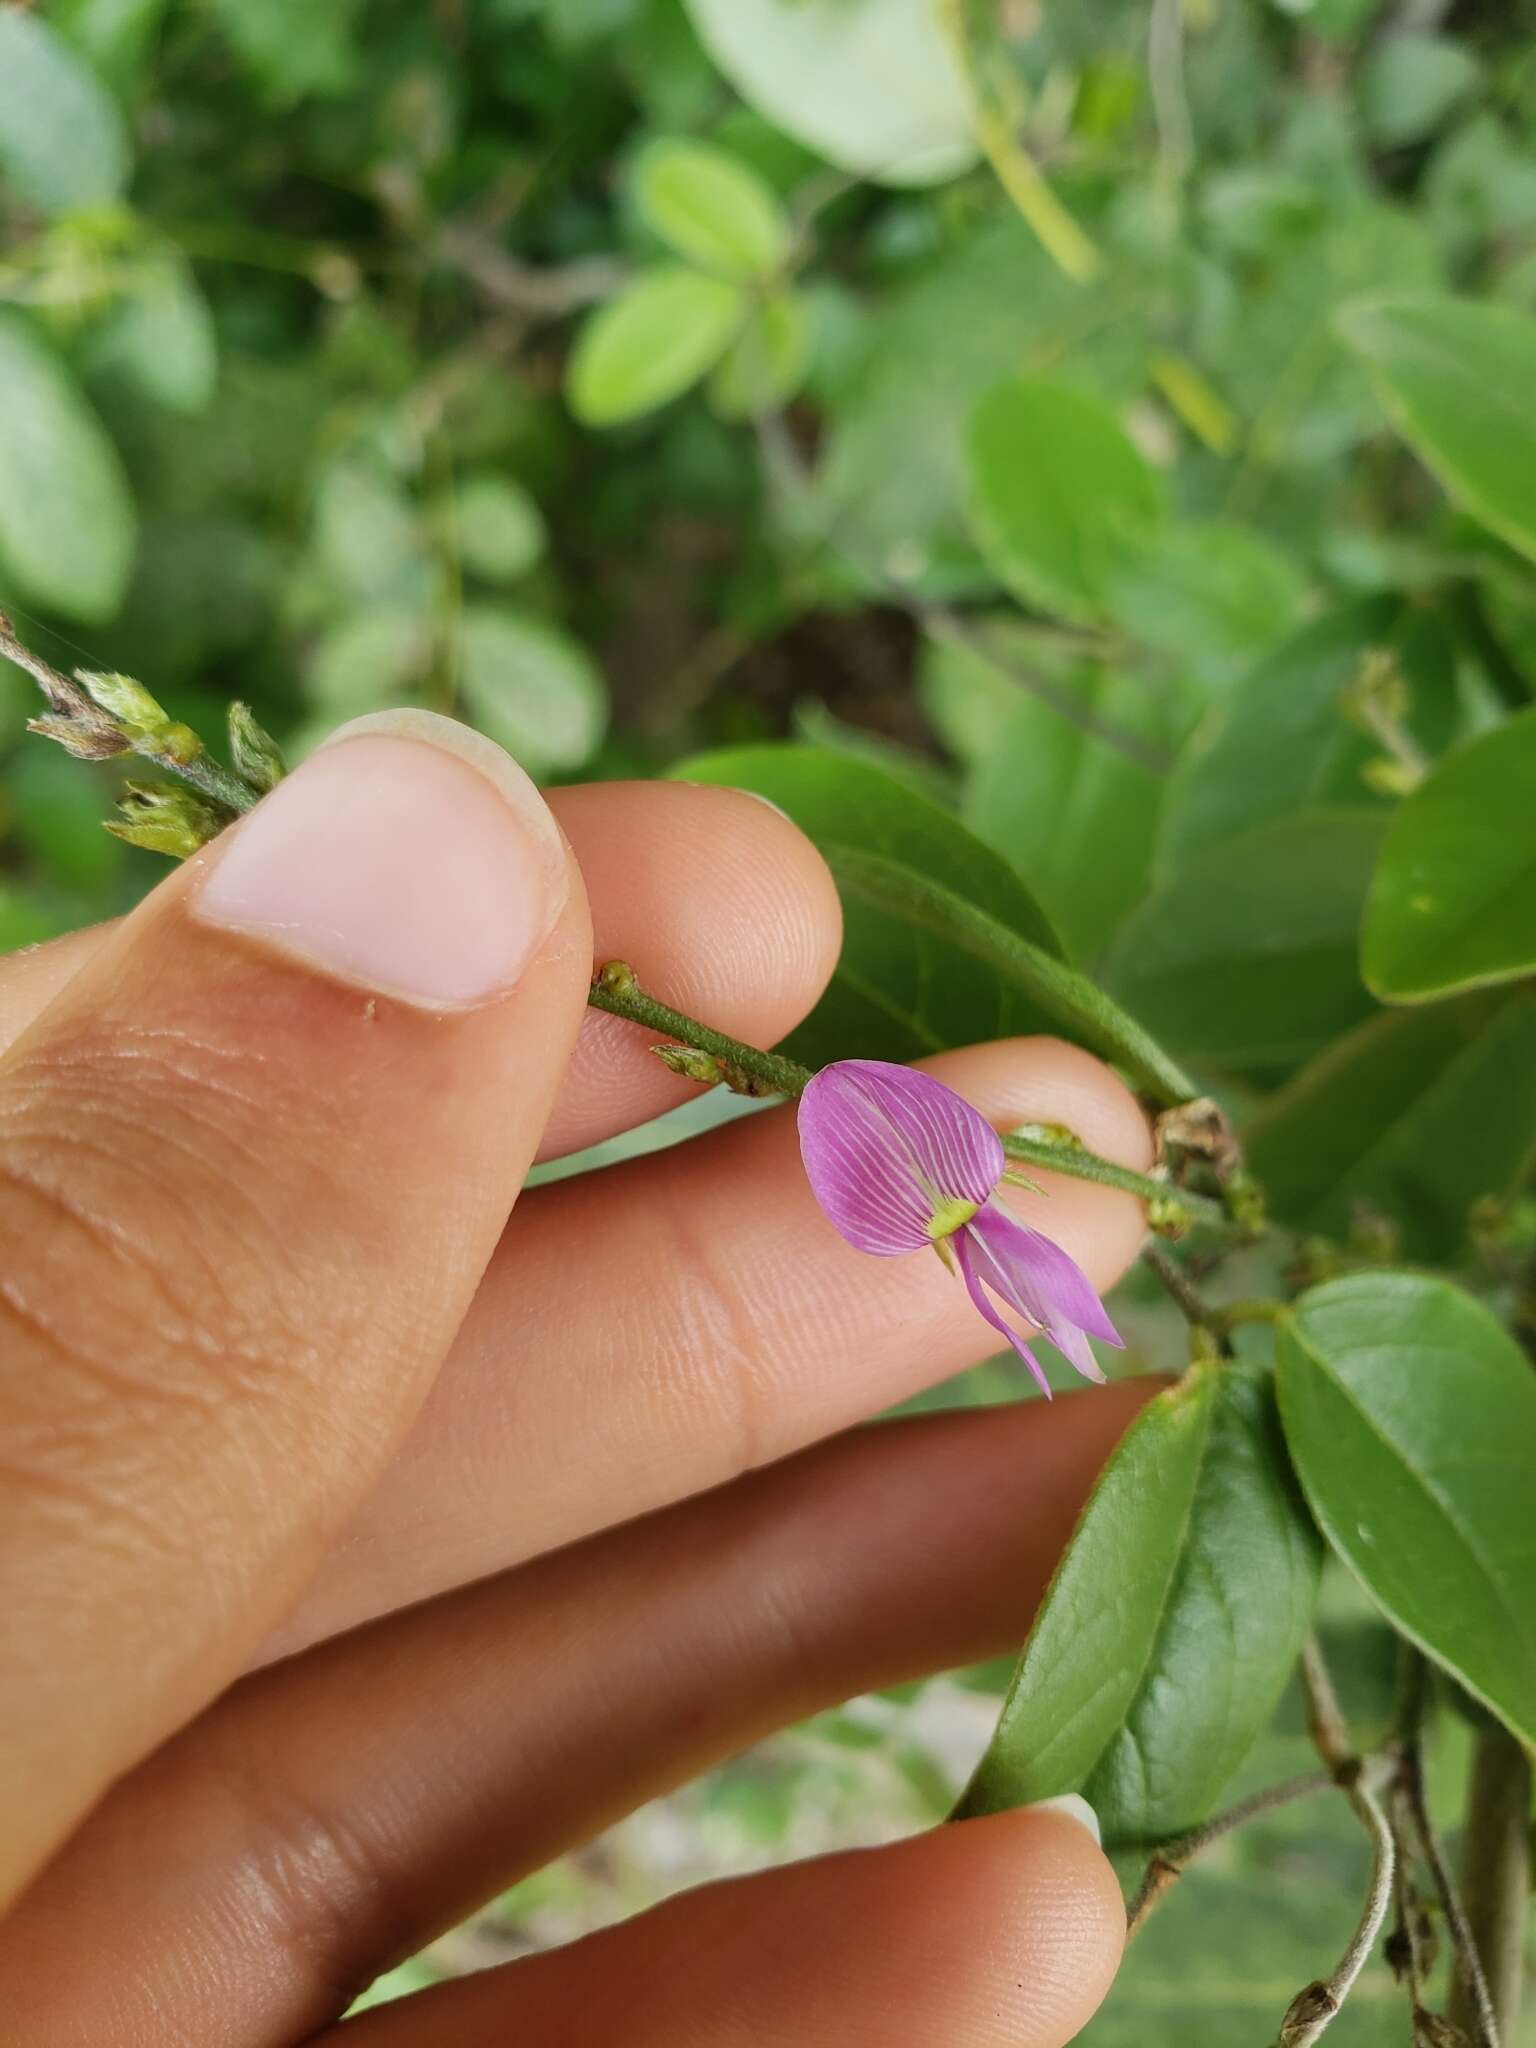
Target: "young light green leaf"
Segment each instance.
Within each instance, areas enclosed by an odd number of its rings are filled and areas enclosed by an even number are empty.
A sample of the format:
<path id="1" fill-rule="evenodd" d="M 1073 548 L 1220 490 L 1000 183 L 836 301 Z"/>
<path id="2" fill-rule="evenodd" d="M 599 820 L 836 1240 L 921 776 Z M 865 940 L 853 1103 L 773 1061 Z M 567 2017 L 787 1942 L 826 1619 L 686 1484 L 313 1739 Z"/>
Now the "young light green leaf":
<path id="1" fill-rule="evenodd" d="M 806 301 L 798 293 L 782 291 L 755 308 L 711 376 L 708 395 L 715 410 L 725 419 L 745 419 L 776 409 L 794 395 L 805 376 L 810 357 L 811 329 Z"/>
<path id="2" fill-rule="evenodd" d="M 830 986 L 810 1017 L 781 1048 L 812 1066 L 849 1055 L 905 1061 L 945 1047 L 1051 1027 L 1043 1011 L 974 955 L 929 927 L 850 895 L 844 904 L 844 945 Z M 751 790 L 773 801 L 822 849 L 836 843 L 909 861 L 1012 933 L 1055 955 L 1061 947 L 1048 919 L 1008 864 L 943 810 L 868 762 L 808 747 L 765 744 L 711 752 L 682 761 L 671 771 L 683 780 Z"/>
<path id="3" fill-rule="evenodd" d="M 1357 961 L 1359 919 L 1383 827 L 1374 812 L 1318 809 L 1298 812 L 1207 849 L 1141 905 L 1122 930 L 1105 965 L 1106 982 L 1151 1031 L 1189 1060 L 1242 1069 L 1286 1067 L 1300 1063 L 1369 1013 L 1373 1003 L 1360 978 Z"/>
<path id="4" fill-rule="evenodd" d="M 1379 37 L 1364 64 L 1359 77 L 1359 110 L 1372 142 L 1391 148 L 1417 141 L 1431 133 L 1476 83 L 1479 64 L 1464 42 L 1409 30 Z"/>
<path id="5" fill-rule="evenodd" d="M 1160 483 L 1105 401 L 1064 380 L 1014 374 L 985 394 L 972 415 L 968 439 L 971 520 L 980 547 L 999 579 L 1029 605 L 1089 620 L 1104 610 L 1113 578 L 1156 531 L 1163 511 Z"/>
<path id="6" fill-rule="evenodd" d="M 1465 1249 L 1470 1214 L 1481 1198 L 1507 1199 L 1525 1179 L 1536 1156 L 1536 1004 L 1518 993 L 1502 1002 L 1487 997 L 1379 1013 L 1323 1052 L 1263 1107 L 1245 1132 L 1246 1153 L 1276 1219 L 1296 1229 L 1344 1238 L 1362 1212 L 1391 1222 L 1403 1257 L 1441 1262 L 1453 1260 Z"/>
<path id="7" fill-rule="evenodd" d="M 1448 1282 L 1414 1274 L 1375 1272 L 1333 1281 L 1304 1295 L 1278 1337 L 1279 1394 L 1286 1438 L 1310 1506 L 1330 1542 L 1399 1629 L 1449 1670 L 1527 1744 L 1536 1743 L 1536 1521 L 1531 1510 L 1531 1475 L 1536 1469 L 1536 1375 L 1517 1344 L 1483 1306 Z"/>
<path id="8" fill-rule="evenodd" d="M 768 277 L 782 265 L 789 247 L 789 224 L 772 188 L 749 166 L 725 152 L 698 142 L 671 139 L 654 143 L 641 158 L 635 181 L 636 200 L 647 222 L 675 253 L 705 270 L 727 278 L 749 280 Z"/>
<path id="9" fill-rule="evenodd" d="M 607 715 L 606 691 L 601 676 L 585 648 L 571 636 L 545 620 L 504 607 L 472 606 L 464 613 L 459 642 L 460 690 L 466 710 L 488 735 L 507 748 L 534 773 L 574 769 L 589 759 L 602 737 Z"/>
<path id="10" fill-rule="evenodd" d="M 1352 301 L 1335 316 L 1339 334 L 1367 363 L 1387 412 L 1402 435 L 1457 500 L 1514 547 L 1536 560 L 1536 316 L 1513 307 L 1466 299 L 1417 295 Z"/>
<path id="11" fill-rule="evenodd" d="M 931 0 L 685 0 L 703 44 L 743 98 L 770 122 L 846 170 L 890 184 L 927 184 L 955 176 L 975 159 L 970 96 Z"/>
<path id="12" fill-rule="evenodd" d="M 1315 1602 L 1321 1548 L 1295 1487 L 1275 1411 L 1268 1363 L 1249 1358 L 1229 1365 L 1201 1364 L 1144 1410 L 1104 1470 L 1035 1620 L 993 1739 L 959 1809 L 964 1815 L 995 1811 L 1070 1790 L 1084 1790 L 1112 1842 L 1124 1843 L 1176 1834 L 1204 1817 L 1266 1723 L 1290 1672 Z"/>
<path id="13" fill-rule="evenodd" d="M 28 203 L 53 216 L 110 204 L 119 198 L 128 180 L 130 161 L 127 132 L 116 101 L 59 33 L 38 15 L 14 6 L 0 8 L 0 175 Z"/>
<path id="14" fill-rule="evenodd" d="M 1200 1088 L 1133 1017 L 1100 988 L 1055 955 L 1015 933 L 972 904 L 905 864 L 828 840 L 821 847 L 845 902 L 854 902 L 931 933 L 983 964 L 1004 986 L 1012 987 L 1048 1018 L 1053 1027 L 1123 1068 L 1139 1090 L 1164 1107 L 1199 1096 Z"/>
<path id="15" fill-rule="evenodd" d="M 1428 1001 L 1460 989 L 1500 982 L 1528 974 L 1536 965 L 1536 712 L 1534 707 L 1456 750 L 1405 800 L 1393 818 L 1372 882 L 1362 938 L 1361 959 L 1365 981 L 1382 999 L 1397 1003 Z"/>
<path id="16" fill-rule="evenodd" d="M 739 285 L 678 266 L 645 271 L 590 317 L 578 339 L 567 372 L 567 396 L 573 413 L 588 426 L 613 425 L 663 406 L 695 384 L 722 356 L 745 317 L 748 301 Z"/>
<path id="17" fill-rule="evenodd" d="M 545 524 L 537 503 L 519 483 L 509 477 L 488 473 L 465 477 L 452 495 L 452 536 L 464 569 L 491 582 L 512 582 L 527 574 L 543 556 L 547 538 Z"/>
<path id="18" fill-rule="evenodd" d="M 136 538 L 136 512 L 116 450 L 64 365 L 19 316 L 0 316 L 0 563 L 29 601 L 87 623 L 102 623 L 115 613 L 127 582 Z"/>

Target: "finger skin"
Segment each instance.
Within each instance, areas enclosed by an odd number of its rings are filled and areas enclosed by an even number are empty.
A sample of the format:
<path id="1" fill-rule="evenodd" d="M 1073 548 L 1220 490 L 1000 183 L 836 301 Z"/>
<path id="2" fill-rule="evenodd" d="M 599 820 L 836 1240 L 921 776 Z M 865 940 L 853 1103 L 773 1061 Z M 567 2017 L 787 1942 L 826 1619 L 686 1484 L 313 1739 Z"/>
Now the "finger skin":
<path id="1" fill-rule="evenodd" d="M 111 1779 L 225 1685 L 292 1600 L 408 1427 L 482 1274 L 535 1148 L 583 1011 L 591 941 L 579 877 L 546 821 L 530 888 L 541 939 L 512 992 L 451 1017 L 360 989 L 198 917 L 197 906 L 262 810 L 205 858 L 179 871 L 107 938 L 0 1064 L 0 1607 L 19 1652 L 0 1662 L 0 1747 L 17 1790 L 0 1833 L 0 1902 Z M 484 775 L 438 748 L 401 740 L 372 746 L 395 798 L 457 803 L 473 843 L 499 844 L 508 810 Z"/>
<path id="2" fill-rule="evenodd" d="M 1008 1409 L 929 1417 L 853 1432 L 731 1486 L 366 1629 L 250 1678 L 123 1784 L 22 1903 L 0 1942 L 0 2008 L 20 2016 L 29 2048 L 110 2037 L 115 2048 L 155 2048 L 169 2037 L 248 2048 L 301 2037 L 335 2017 L 373 1976 L 502 1889 L 631 1809 L 776 1728 L 853 1694 L 1008 1649 L 1020 1640 L 1090 1484 L 1119 1434 L 1161 1383 L 1142 1380 Z M 90 1968 L 78 1964 L 80 1927 L 92 1928 Z M 147 1837 L 177 1850 L 145 1860 Z"/>
<path id="3" fill-rule="evenodd" d="M 815 1205 L 801 1168 L 792 1110 L 783 1108 L 664 1154 L 539 1191 L 522 1204 L 407 1445 L 269 1649 L 284 1651 L 720 1482 L 874 1414 L 995 1352 L 997 1340 L 935 1257 L 869 1258 L 843 1243 Z M 1091 1149 L 1137 1169 L 1151 1163 L 1151 1132 L 1131 1093 L 1089 1054 L 1054 1039 L 1023 1039 L 947 1054 L 923 1062 L 1003 1126 L 1031 1119 L 1068 1124 Z M 1020 1211 L 1062 1243 L 1104 1291 L 1126 1270 L 1145 1232 L 1141 1205 L 1131 1197 L 1064 1176 L 1040 1175 L 1049 1196 L 1020 1197 Z"/>
<path id="4" fill-rule="evenodd" d="M 623 957 L 655 996 L 748 1043 L 772 1046 L 811 1010 L 833 970 L 841 941 L 841 911 L 831 877 L 811 843 L 781 814 L 746 793 L 714 787 L 650 782 L 571 786 L 547 794 L 582 872 L 592 913 L 594 958 Z M 541 1159 L 567 1154 L 645 1121 L 697 1092 L 654 1059 L 649 1036 L 623 1021 L 595 1011 L 587 1014 L 540 1147 Z M 103 925 L 0 959 L 0 1054 L 97 951 L 115 927 Z"/>
<path id="5" fill-rule="evenodd" d="M 951 1826 L 893 1846 L 834 1856 L 686 1893 L 645 1914 L 572 1945 L 384 2006 L 320 2038 L 314 2048 L 506 2048 L 570 2048 L 570 2044 L 623 2044 L 623 2048 L 1044 2048 L 1061 2048 L 1085 2026 L 1109 1987 L 1124 1944 L 1124 1911 L 1111 1867 L 1081 1827 L 1059 1814 L 1025 1812 Z"/>

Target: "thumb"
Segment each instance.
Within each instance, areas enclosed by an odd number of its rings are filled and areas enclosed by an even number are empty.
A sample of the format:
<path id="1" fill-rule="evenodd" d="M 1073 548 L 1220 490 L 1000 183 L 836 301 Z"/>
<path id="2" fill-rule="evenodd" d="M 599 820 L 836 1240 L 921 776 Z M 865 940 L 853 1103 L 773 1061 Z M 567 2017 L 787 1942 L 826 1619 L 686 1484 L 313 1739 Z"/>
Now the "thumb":
<path id="1" fill-rule="evenodd" d="M 110 1780 L 217 1692 L 282 1613 L 403 1434 L 458 1326 L 530 1162 L 581 1018 L 592 953 L 580 881 L 554 820 L 523 771 L 489 742 L 444 718 L 410 712 L 360 720 L 340 733 L 116 931 L 0 1063 L 0 1606 L 14 1650 L 0 1661 L 0 1744 L 11 1786 L 0 1854 L 1 1905 Z"/>

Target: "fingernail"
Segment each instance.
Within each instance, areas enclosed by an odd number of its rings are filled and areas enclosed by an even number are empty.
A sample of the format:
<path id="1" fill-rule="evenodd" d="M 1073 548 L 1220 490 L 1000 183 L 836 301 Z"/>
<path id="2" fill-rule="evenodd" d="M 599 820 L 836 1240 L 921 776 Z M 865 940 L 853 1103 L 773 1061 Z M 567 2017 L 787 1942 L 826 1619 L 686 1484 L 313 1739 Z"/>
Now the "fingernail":
<path id="1" fill-rule="evenodd" d="M 1100 1823 L 1093 1807 L 1081 1795 L 1068 1793 L 1037 1802 L 1024 1810 L 1035 1813 L 1057 1812 L 1072 1821 L 1089 1834 L 1096 1845 L 1102 1844 Z"/>
<path id="2" fill-rule="evenodd" d="M 455 721 L 425 711 L 393 711 L 365 716 L 341 728 L 227 835 L 193 901 L 193 914 L 207 923 L 249 935 L 355 986 L 432 1010 L 465 1009 L 484 1002 L 512 987 L 559 915 L 567 889 L 567 859 L 559 831 L 537 788 L 518 765 L 494 743 Z"/>

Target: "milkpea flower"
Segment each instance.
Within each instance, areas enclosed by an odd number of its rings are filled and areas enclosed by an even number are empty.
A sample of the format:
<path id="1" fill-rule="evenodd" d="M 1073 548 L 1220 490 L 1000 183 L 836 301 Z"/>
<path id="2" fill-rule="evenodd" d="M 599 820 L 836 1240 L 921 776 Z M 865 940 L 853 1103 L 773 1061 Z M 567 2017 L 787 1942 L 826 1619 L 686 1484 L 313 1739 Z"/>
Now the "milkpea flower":
<path id="1" fill-rule="evenodd" d="M 797 1115 L 803 1161 L 815 1198 L 833 1225 L 853 1247 L 875 1256 L 894 1256 L 930 1246 L 962 1278 L 975 1308 L 1016 1350 L 1048 1397 L 1050 1386 L 1028 1343 L 999 1313 L 987 1290 L 1027 1319 L 1086 1379 L 1104 1381 L 1087 1341 L 1091 1335 L 1117 1347 L 1123 1344 L 1092 1285 L 1073 1259 L 1049 1238 L 1022 1223 L 997 1197 L 1008 1166 L 1000 1137 L 975 1107 L 933 1077 L 915 1069 L 880 1061 L 844 1060 L 821 1069 L 804 1089 Z"/>

